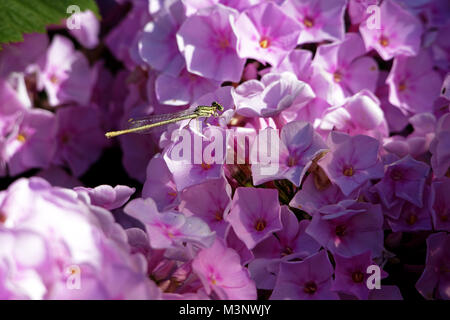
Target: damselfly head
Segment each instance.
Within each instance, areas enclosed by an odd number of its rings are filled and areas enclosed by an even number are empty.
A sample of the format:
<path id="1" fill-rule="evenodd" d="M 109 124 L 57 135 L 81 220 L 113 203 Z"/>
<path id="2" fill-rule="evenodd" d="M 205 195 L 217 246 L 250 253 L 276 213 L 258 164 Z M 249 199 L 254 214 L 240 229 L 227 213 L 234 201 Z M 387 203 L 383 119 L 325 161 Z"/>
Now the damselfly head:
<path id="1" fill-rule="evenodd" d="M 218 103 L 214 101 L 213 101 L 211 105 L 212 105 L 212 106 L 217 108 L 217 110 L 222 111 L 224 110 L 223 106 L 222 106 Z"/>

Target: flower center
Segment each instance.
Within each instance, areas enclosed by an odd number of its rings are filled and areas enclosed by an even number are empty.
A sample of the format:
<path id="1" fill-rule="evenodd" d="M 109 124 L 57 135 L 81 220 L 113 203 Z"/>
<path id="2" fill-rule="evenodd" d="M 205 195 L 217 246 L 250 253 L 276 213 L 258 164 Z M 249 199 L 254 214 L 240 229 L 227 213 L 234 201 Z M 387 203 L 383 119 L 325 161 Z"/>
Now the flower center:
<path id="1" fill-rule="evenodd" d="M 407 87 L 404 81 L 403 81 L 401 82 L 400 83 L 398 89 L 400 92 L 405 91 Z"/>
<path id="2" fill-rule="evenodd" d="M 16 138 L 18 141 L 23 143 L 25 142 L 27 138 L 25 134 L 23 133 L 19 133 L 17 137 Z"/>
<path id="3" fill-rule="evenodd" d="M 414 225 L 417 221 L 418 219 L 416 214 L 414 213 L 412 213 L 407 217 L 406 222 L 410 225 Z"/>
<path id="4" fill-rule="evenodd" d="M 395 181 L 398 181 L 402 179 L 403 175 L 401 171 L 399 170 L 393 169 L 390 174 L 390 178 Z"/>
<path id="5" fill-rule="evenodd" d="M 344 225 L 339 225 L 337 226 L 336 226 L 335 230 L 335 234 L 338 236 L 344 236 L 346 232 L 346 226 Z"/>
<path id="6" fill-rule="evenodd" d="M 389 41 L 387 37 L 383 36 L 381 36 L 379 40 L 379 42 L 383 47 L 387 47 L 389 45 Z"/>
<path id="7" fill-rule="evenodd" d="M 354 172 L 353 167 L 351 166 L 347 166 L 349 167 L 345 167 L 343 171 L 343 174 L 348 177 L 349 177 L 353 176 Z"/>
<path id="8" fill-rule="evenodd" d="M 286 164 L 290 167 L 294 167 L 297 163 L 297 159 L 295 157 L 291 156 L 289 156 L 288 160 L 288 164 Z"/>
<path id="9" fill-rule="evenodd" d="M 293 253 L 293 249 L 289 247 L 285 247 L 283 251 L 282 250 L 281 255 L 282 257 L 290 255 Z"/>
<path id="10" fill-rule="evenodd" d="M 187 79 L 192 83 L 190 84 L 194 84 L 198 82 L 199 78 L 198 76 L 192 73 L 188 72 L 186 73 Z"/>
<path id="11" fill-rule="evenodd" d="M 3 224 L 5 223 L 7 218 L 6 215 L 2 212 L 0 212 L 0 223 Z"/>
<path id="12" fill-rule="evenodd" d="M 217 221 L 222 221 L 223 219 L 223 215 L 222 211 L 218 211 L 220 210 L 216 211 L 214 216 Z"/>
<path id="13" fill-rule="evenodd" d="M 448 221 L 448 213 L 446 210 L 442 212 L 441 213 L 439 216 L 441 221 L 446 222 Z"/>
<path id="14" fill-rule="evenodd" d="M 259 232 L 264 230 L 265 229 L 267 224 L 265 220 L 264 219 L 260 219 L 256 222 L 255 227 L 255 229 Z"/>
<path id="15" fill-rule="evenodd" d="M 333 74 L 333 78 L 334 82 L 338 83 L 341 82 L 342 78 L 342 74 L 338 71 L 337 71 Z"/>
<path id="16" fill-rule="evenodd" d="M 172 197 L 176 197 L 177 195 L 178 194 L 174 191 L 170 191 L 169 193 L 168 191 L 168 195 Z"/>
<path id="17" fill-rule="evenodd" d="M 217 283 L 217 281 L 214 275 L 211 275 L 210 278 L 210 282 L 212 285 L 216 285 Z"/>
<path id="18" fill-rule="evenodd" d="M 261 48 L 265 49 L 269 47 L 270 46 L 270 42 L 269 39 L 265 38 L 262 38 L 259 43 Z"/>
<path id="19" fill-rule="evenodd" d="M 70 138 L 69 134 L 65 133 L 61 135 L 60 140 L 62 144 L 67 144 L 69 142 Z"/>
<path id="20" fill-rule="evenodd" d="M 306 28 L 310 28 L 314 26 L 314 20 L 312 18 L 306 17 L 303 20 L 303 24 L 304 24 Z"/>
<path id="21" fill-rule="evenodd" d="M 304 287 L 304 292 L 308 294 L 314 294 L 317 290 L 317 285 L 312 281 L 308 282 L 307 282 Z"/>
<path id="22" fill-rule="evenodd" d="M 50 81 L 54 84 L 58 84 L 60 82 L 59 78 L 55 75 L 54 74 L 50 76 Z"/>
<path id="23" fill-rule="evenodd" d="M 219 39 L 219 48 L 224 49 L 228 48 L 230 44 L 227 38 L 225 37 L 223 37 Z"/>
<path id="24" fill-rule="evenodd" d="M 359 283 L 363 282 L 364 278 L 364 274 L 360 271 L 357 271 L 352 273 L 352 279 L 355 283 Z"/>
<path id="25" fill-rule="evenodd" d="M 207 170 L 209 170 L 211 168 L 211 164 L 203 163 L 201 165 L 202 169 Z"/>

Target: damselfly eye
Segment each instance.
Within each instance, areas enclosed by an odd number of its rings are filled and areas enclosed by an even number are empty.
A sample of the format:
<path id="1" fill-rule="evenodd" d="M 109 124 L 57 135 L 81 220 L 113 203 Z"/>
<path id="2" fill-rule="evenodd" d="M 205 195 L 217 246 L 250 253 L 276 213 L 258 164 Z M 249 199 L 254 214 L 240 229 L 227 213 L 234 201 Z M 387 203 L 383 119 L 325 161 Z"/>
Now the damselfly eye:
<path id="1" fill-rule="evenodd" d="M 224 110 L 223 106 L 222 106 L 218 103 L 214 101 L 213 101 L 211 105 L 214 107 L 216 107 L 219 111 L 223 111 Z"/>

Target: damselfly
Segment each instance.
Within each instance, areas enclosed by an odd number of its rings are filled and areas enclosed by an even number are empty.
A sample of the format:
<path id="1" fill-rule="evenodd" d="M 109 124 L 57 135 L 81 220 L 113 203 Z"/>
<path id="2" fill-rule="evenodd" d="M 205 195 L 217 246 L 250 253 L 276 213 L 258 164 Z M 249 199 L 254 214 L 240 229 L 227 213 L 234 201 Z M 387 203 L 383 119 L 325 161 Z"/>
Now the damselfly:
<path id="1" fill-rule="evenodd" d="M 189 109 L 174 113 L 169 114 L 153 115 L 136 119 L 129 119 L 129 128 L 124 130 L 108 132 L 105 134 L 107 138 L 110 138 L 129 133 L 146 133 L 150 129 L 168 124 L 173 123 L 180 121 L 189 119 L 208 118 L 212 116 L 219 117 L 218 111 L 223 111 L 224 109 L 221 105 L 216 102 L 212 102 L 211 106 L 198 106 L 194 109 Z"/>

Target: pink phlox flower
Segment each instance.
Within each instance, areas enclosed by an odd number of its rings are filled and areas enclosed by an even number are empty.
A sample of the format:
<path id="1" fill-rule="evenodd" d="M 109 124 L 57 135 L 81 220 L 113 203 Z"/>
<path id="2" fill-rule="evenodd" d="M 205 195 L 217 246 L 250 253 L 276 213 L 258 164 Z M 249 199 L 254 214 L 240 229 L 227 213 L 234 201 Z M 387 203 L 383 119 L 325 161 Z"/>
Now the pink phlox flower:
<path id="1" fill-rule="evenodd" d="M 126 213 L 140 220 L 146 227 L 151 247 L 157 249 L 169 248 L 177 245 L 181 245 L 184 242 L 192 242 L 201 246 L 207 246 L 211 245 L 215 237 L 215 233 L 211 231 L 207 224 L 201 219 L 197 217 L 187 217 L 183 214 L 172 211 L 163 212 L 159 212 L 154 201 L 150 198 L 144 199 L 141 198 L 133 200 L 127 204 L 124 210 Z"/>
<path id="2" fill-rule="evenodd" d="M 236 51 L 237 43 L 237 38 L 230 24 L 237 19 L 238 11 L 219 4 L 218 5 L 198 11 L 196 14 L 189 16 L 181 26 L 177 34 L 177 38 L 178 46 L 186 61 L 187 70 L 192 73 L 211 79 L 222 81 L 228 81 L 239 82 L 244 68 L 245 60 L 243 57 L 239 57 Z M 195 31 L 202 30 L 200 34 Z"/>
<path id="3" fill-rule="evenodd" d="M 208 295 L 215 294 L 219 299 L 244 300 L 256 299 L 256 288 L 247 271 L 241 264 L 239 255 L 233 250 L 225 246 L 220 239 L 216 239 L 213 245 L 209 248 L 200 251 L 192 263 L 193 270 L 199 277 Z"/>
<path id="4" fill-rule="evenodd" d="M 383 248 L 383 215 L 381 211 L 381 206 L 377 204 L 363 203 L 357 202 L 353 200 L 344 200 L 336 204 L 323 207 L 320 209 L 319 214 L 315 214 L 311 222 L 305 231 L 318 242 L 334 254 L 335 253 L 348 257 L 361 253 L 367 250 L 371 250 L 375 258 L 380 256 Z"/>
<path id="5" fill-rule="evenodd" d="M 413 14 L 406 9 L 402 8 L 399 4 L 392 0 L 386 0 L 380 5 L 379 22 L 379 27 L 377 26 L 373 16 L 370 17 L 365 21 L 361 23 L 359 29 L 364 41 L 367 50 L 375 49 L 384 60 L 388 60 L 398 56 L 414 56 L 418 54 L 420 47 L 423 28 L 419 19 Z"/>
<path id="6" fill-rule="evenodd" d="M 270 298 L 272 300 L 318 300 L 322 299 L 331 300 L 338 300 L 338 295 L 330 290 L 332 283 L 333 267 L 330 262 L 325 249 L 320 251 L 301 262 L 285 262 L 281 263 L 279 272 L 274 289 Z"/>
<path id="7" fill-rule="evenodd" d="M 384 168 L 382 163 L 379 158 L 379 141 L 371 137 L 363 135 L 357 135 L 352 137 L 347 134 L 333 131 L 330 134 L 327 141 L 331 151 L 325 155 L 319 162 L 322 167 L 331 181 L 340 187 L 343 193 L 347 196 L 359 188 L 360 188 L 371 179 L 378 179 L 383 177 L 384 173 Z"/>
<path id="8" fill-rule="evenodd" d="M 267 238 L 274 232 L 282 229 L 280 213 L 281 208 L 278 199 L 278 191 L 271 189 L 261 189 L 241 187 L 236 190 L 233 198 L 231 210 L 226 219 L 232 226 L 236 234 L 246 245 L 249 249 L 253 249 L 258 243 Z"/>
<path id="9" fill-rule="evenodd" d="M 320 42 L 326 40 L 334 41 L 343 39 L 345 31 L 344 18 L 345 11 L 347 4 L 347 0 L 328 1 L 326 0 L 293 0 L 291 1 L 285 1 L 282 6 L 284 12 L 295 20 L 301 27 L 300 35 L 298 40 L 298 44 L 313 42 Z"/>
<path id="10" fill-rule="evenodd" d="M 272 2 L 264 2 L 249 8 L 240 14 L 238 18 L 232 25 L 238 40 L 237 45 L 238 55 L 243 58 L 250 58 L 276 66 L 296 47 L 301 28 L 299 24 L 285 14 L 280 7 Z M 277 25 L 273 25 L 275 21 Z"/>

